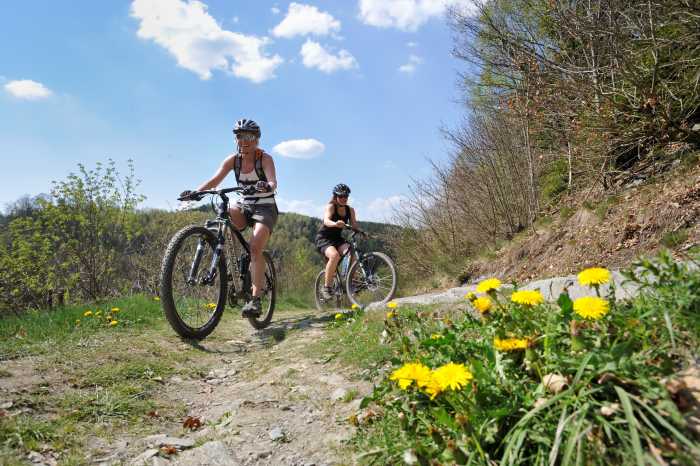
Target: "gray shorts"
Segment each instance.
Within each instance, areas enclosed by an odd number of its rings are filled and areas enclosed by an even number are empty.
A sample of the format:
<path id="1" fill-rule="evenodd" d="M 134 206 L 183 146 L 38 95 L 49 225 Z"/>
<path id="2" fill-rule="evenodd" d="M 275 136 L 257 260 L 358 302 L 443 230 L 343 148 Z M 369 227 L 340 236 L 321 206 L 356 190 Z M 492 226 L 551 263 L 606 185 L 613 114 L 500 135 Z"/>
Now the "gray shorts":
<path id="1" fill-rule="evenodd" d="M 238 202 L 232 208 L 237 209 L 245 216 L 247 226 L 253 227 L 255 223 L 261 223 L 269 228 L 271 234 L 278 219 L 278 210 L 276 204 L 258 204 L 254 203 Z"/>

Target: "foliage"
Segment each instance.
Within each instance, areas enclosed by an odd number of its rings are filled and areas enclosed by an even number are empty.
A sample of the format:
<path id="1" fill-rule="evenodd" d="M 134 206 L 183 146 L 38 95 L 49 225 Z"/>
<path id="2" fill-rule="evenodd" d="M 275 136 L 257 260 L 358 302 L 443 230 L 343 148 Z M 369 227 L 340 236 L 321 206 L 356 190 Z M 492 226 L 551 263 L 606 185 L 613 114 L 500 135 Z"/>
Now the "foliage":
<path id="1" fill-rule="evenodd" d="M 591 285 L 591 296 L 609 301 L 610 311 L 599 319 L 585 319 L 574 312 L 574 301 L 564 292 L 555 304 L 539 303 L 534 294 L 513 295 L 509 288 L 487 291 L 496 306 L 483 315 L 473 311 L 448 318 L 408 307 L 395 309 L 384 325 L 396 357 L 392 360 L 395 375 L 382 382 L 362 404 L 380 417 L 375 422 L 360 426 L 355 441 L 358 448 L 367 452 L 366 462 L 376 464 L 395 464 L 403 461 L 426 464 L 432 461 L 462 464 L 633 464 L 660 463 L 693 464 L 700 453 L 700 443 L 693 439 L 682 415 L 663 383 L 691 357 L 700 340 L 697 317 L 700 276 L 698 270 L 662 257 L 657 261 L 643 261 L 627 276 L 645 291 L 631 302 L 614 302 L 612 286 L 605 296 L 599 285 Z M 462 364 L 474 379 L 459 389 L 442 390 L 434 397 L 428 389 L 429 381 L 418 380 L 431 372 L 413 372 L 417 384 L 397 383 L 410 367 L 410 363 L 418 363 L 433 371 L 450 363 Z"/>

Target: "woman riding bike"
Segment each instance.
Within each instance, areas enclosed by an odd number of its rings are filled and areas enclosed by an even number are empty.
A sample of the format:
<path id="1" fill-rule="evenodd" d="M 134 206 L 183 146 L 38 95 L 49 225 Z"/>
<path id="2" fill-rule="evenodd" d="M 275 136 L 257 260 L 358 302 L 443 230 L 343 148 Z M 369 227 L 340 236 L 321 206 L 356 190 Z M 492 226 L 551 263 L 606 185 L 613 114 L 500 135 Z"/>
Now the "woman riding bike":
<path id="1" fill-rule="evenodd" d="M 324 286 L 321 290 L 321 296 L 327 300 L 332 298 L 332 284 L 335 277 L 336 269 L 341 257 L 347 253 L 350 246 L 342 236 L 343 229 L 348 225 L 358 230 L 355 210 L 347 204 L 349 195 L 351 191 L 347 185 L 340 183 L 333 188 L 332 197 L 325 209 L 323 223 L 318 232 L 315 240 L 315 244 L 318 250 L 327 260 L 325 269 Z"/>
<path id="2" fill-rule="evenodd" d="M 265 264 L 263 253 L 277 220 L 278 212 L 274 195 L 277 185 L 275 166 L 272 157 L 257 146 L 262 133 L 256 121 L 248 119 L 241 119 L 236 122 L 233 131 L 236 137 L 237 151 L 227 157 L 213 177 L 198 187 L 196 192 L 183 192 L 181 196 L 198 199 L 197 192 L 212 189 L 218 186 L 230 172 L 234 172 L 238 186 L 255 187 L 254 192 L 246 195 L 229 209 L 231 221 L 237 229 L 242 230 L 249 226 L 253 227 L 253 232 L 249 242 L 251 257 L 250 267 L 252 283 L 252 299 L 242 307 L 242 317 L 258 317 L 261 313 L 261 303 L 262 285 Z"/>

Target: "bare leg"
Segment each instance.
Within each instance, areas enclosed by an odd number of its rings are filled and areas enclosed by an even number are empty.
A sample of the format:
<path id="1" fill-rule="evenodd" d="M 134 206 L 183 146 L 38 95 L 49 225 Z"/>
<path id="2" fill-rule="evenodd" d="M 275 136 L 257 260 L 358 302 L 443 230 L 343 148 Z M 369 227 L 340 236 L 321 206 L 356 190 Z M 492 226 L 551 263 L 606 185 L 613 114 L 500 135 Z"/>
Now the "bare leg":
<path id="1" fill-rule="evenodd" d="M 331 287 L 331 285 L 335 276 L 336 269 L 340 259 L 340 254 L 334 246 L 330 246 L 325 249 L 324 253 L 327 259 L 328 259 L 326 264 L 325 271 L 324 283 L 326 287 Z"/>
<path id="2" fill-rule="evenodd" d="M 263 252 L 271 233 L 268 227 L 261 223 L 255 223 L 252 236 L 250 240 L 251 258 L 251 262 L 250 266 L 253 292 L 253 296 L 260 296 L 262 291 L 262 286 L 264 277 L 265 261 L 263 257 Z"/>
<path id="3" fill-rule="evenodd" d="M 240 231 L 246 228 L 246 220 L 244 215 L 238 207 L 231 207 L 229 210 L 230 219 L 235 228 Z"/>

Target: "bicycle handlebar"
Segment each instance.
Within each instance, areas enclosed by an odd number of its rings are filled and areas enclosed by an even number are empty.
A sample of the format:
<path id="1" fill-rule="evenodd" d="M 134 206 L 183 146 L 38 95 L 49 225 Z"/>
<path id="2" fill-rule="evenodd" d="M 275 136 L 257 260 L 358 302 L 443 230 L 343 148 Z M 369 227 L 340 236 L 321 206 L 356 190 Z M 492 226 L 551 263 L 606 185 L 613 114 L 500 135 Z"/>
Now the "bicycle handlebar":
<path id="1" fill-rule="evenodd" d="M 349 225 L 345 225 L 344 229 L 351 230 L 353 235 L 358 234 L 359 234 L 365 237 L 365 238 L 369 238 L 369 235 L 365 232 L 359 229 L 353 227 Z"/>
<path id="2" fill-rule="evenodd" d="M 244 193 L 249 190 L 249 187 L 235 187 L 231 188 L 227 188 L 216 190 L 194 191 L 185 196 L 179 196 L 177 199 L 180 201 L 194 200 L 198 197 L 211 194 L 221 196 L 233 192 Z"/>

